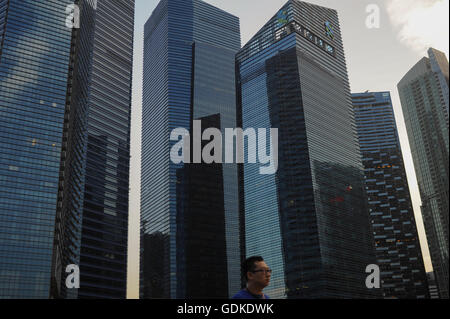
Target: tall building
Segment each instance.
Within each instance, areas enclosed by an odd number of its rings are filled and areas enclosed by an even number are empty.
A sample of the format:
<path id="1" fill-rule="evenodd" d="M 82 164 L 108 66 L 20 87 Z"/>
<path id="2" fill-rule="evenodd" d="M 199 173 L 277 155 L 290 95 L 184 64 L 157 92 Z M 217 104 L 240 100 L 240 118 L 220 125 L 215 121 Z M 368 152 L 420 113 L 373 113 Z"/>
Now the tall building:
<path id="1" fill-rule="evenodd" d="M 6 298 L 49 298 L 51 294 L 51 286 L 55 230 L 58 226 L 56 219 L 60 173 L 65 114 L 69 82 L 69 65 L 71 58 L 72 30 L 66 27 L 66 6 L 74 2 L 69 0 L 44 2 L 11 0 L 0 2 L 0 202 L 0 296 Z M 75 253 L 79 248 L 79 223 L 66 241 L 75 240 Z M 77 253 L 65 254 L 65 248 L 60 245 L 61 259 L 70 258 L 72 263 L 77 263 Z"/>
<path id="2" fill-rule="evenodd" d="M 200 0 L 162 0 L 158 5 L 145 25 L 144 38 L 143 114 L 142 123 L 141 230 L 141 298 L 227 298 L 240 289 L 240 268 L 242 245 L 239 214 L 238 173 L 236 164 L 206 164 L 191 153 L 192 163 L 173 163 L 169 152 L 178 141 L 170 141 L 171 132 L 177 128 L 183 128 L 191 132 L 192 146 L 202 137 L 194 136 L 193 120 L 201 120 L 200 132 L 207 128 L 225 129 L 236 127 L 235 56 L 240 47 L 240 31 L 238 18 Z"/>
<path id="3" fill-rule="evenodd" d="M 107 2 L 94 0 L 53 1 L 0 1 L 0 143 L 2 151 L 0 164 L 0 296 L 8 298 L 49 298 L 126 297 L 129 138 L 132 46 L 133 36 L 134 2 L 126 1 Z M 80 289 L 66 289 L 66 266 L 70 264 L 80 265 L 81 278 Z"/>
<path id="4" fill-rule="evenodd" d="M 247 163 L 243 165 L 243 212 L 245 216 L 245 239 L 246 255 L 262 255 L 273 270 L 271 284 L 266 290 L 272 298 L 369 298 L 379 295 L 379 290 L 366 288 L 366 266 L 376 263 L 374 254 L 364 187 L 363 169 L 356 131 L 339 20 L 336 10 L 293 0 L 286 3 L 282 8 L 237 54 L 238 106 L 243 128 L 278 128 L 279 142 L 278 172 L 273 175 L 260 175 L 258 165 Z"/>
<path id="5" fill-rule="evenodd" d="M 87 136 L 86 173 L 84 193 L 80 264 L 80 281 L 79 298 L 126 298 L 128 235 L 128 218 L 130 143 L 131 97 L 135 0 L 117 0 L 115 1 L 97 1 L 91 46 L 92 58 L 90 72 L 89 94 L 87 98 L 89 110 L 88 115 Z"/>
<path id="6" fill-rule="evenodd" d="M 374 237 L 377 261 L 377 265 L 380 267 L 383 293 L 383 298 L 428 298 L 428 286 L 412 204 L 403 159 L 391 98 L 389 92 L 367 92 L 363 93 L 352 94 L 353 105 L 365 173 L 365 182 L 368 199 L 370 220 Z"/>
<path id="7" fill-rule="evenodd" d="M 422 202 L 421 208 L 435 277 L 441 298 L 449 298 L 449 276 L 448 272 L 449 244 L 448 228 L 449 224 L 448 214 L 449 206 L 449 123 L 448 100 L 449 65 L 444 53 L 431 48 L 428 52 L 429 57 L 422 58 L 403 78 L 398 84 L 398 88 L 411 150 Z"/>

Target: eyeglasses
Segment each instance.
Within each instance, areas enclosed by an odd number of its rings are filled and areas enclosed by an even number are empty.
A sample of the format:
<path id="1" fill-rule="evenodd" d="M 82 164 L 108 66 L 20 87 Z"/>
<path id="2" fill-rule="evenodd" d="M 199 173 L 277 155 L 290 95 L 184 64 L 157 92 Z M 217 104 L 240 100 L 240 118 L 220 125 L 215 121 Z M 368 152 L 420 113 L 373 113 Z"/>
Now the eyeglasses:
<path id="1" fill-rule="evenodd" d="M 272 269 L 261 269 L 257 270 L 251 272 L 253 273 L 263 272 L 266 273 L 270 274 L 272 273 Z"/>

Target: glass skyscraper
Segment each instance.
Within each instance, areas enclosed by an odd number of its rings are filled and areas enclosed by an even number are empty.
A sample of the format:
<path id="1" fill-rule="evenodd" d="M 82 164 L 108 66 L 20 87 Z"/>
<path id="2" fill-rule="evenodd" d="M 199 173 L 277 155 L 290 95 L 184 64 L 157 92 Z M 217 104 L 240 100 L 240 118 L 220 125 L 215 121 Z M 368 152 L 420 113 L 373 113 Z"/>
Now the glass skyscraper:
<path id="1" fill-rule="evenodd" d="M 449 256 L 449 221 L 448 217 L 449 211 L 449 121 L 449 67 L 448 60 L 444 53 L 431 48 L 428 52 L 429 57 L 422 58 L 403 78 L 398 85 L 398 89 L 400 97 L 413 160 L 422 202 L 421 208 L 434 272 L 439 290 L 440 298 L 449 298 L 449 266 L 448 262 Z"/>
<path id="2" fill-rule="evenodd" d="M 353 104 L 365 174 L 365 182 L 368 199 L 371 224 L 375 242 L 377 265 L 380 267 L 383 293 L 383 298 L 428 298 L 428 286 L 412 204 L 394 114 L 390 92 L 367 92 L 352 94 Z"/>
<path id="3" fill-rule="evenodd" d="M 201 160 L 188 164 L 170 162 L 170 150 L 177 141 L 169 141 L 172 129 L 185 128 L 193 134 L 193 120 L 201 120 L 201 132 L 208 128 L 224 129 L 236 127 L 235 54 L 240 48 L 240 31 L 238 18 L 202 1 L 196 0 L 162 0 L 158 5 L 145 25 L 144 38 L 144 55 L 141 186 L 141 298 L 227 298 L 240 289 L 240 267 L 242 248 L 239 213 L 238 174 L 237 164 L 205 164 Z M 191 136 L 193 145 L 197 136 Z M 190 154 L 194 162 L 196 154 Z"/>
<path id="4" fill-rule="evenodd" d="M 69 0 L 47 2 L 10 0 L 0 2 L 0 201 L 0 296 L 6 298 L 49 298 L 51 291 L 52 265 L 60 173 L 60 164 L 69 73 L 69 64 L 71 56 L 72 30 L 66 27 L 66 6 L 74 2 Z M 79 234 L 74 233 L 71 239 L 75 239 L 79 249 Z"/>
<path id="5" fill-rule="evenodd" d="M 363 177 L 363 169 L 355 125 L 341 33 L 337 12 L 328 8 L 293 0 L 286 3 L 282 8 L 237 54 L 238 108 L 243 128 L 278 128 L 279 142 L 279 162 L 277 174 L 260 176 L 258 164 L 243 164 L 243 212 L 245 216 L 245 237 L 246 255 L 262 255 L 273 270 L 271 284 L 265 291 L 273 298 L 369 298 L 377 295 L 379 291 L 368 289 L 365 284 L 367 265 L 376 263 L 369 223 Z"/>
<path id="6" fill-rule="evenodd" d="M 131 98 L 131 75 L 134 5 L 133 1 L 118 1 L 110 2 L 91 0 L 67 1 L 25 1 L 0 1 L 0 144 L 2 151 L 0 157 L 0 296 L 8 298 L 43 298 L 126 297 L 129 136 Z M 65 289 L 66 267 L 69 263 L 79 265 L 81 274 L 80 289 Z M 67 6 L 76 4 L 80 13 L 80 28 L 70 28 Z"/>
<path id="7" fill-rule="evenodd" d="M 81 276 L 79 294 L 79 298 L 126 298 L 128 235 L 128 217 L 130 141 L 131 97 L 134 20 L 134 0 L 97 1 L 91 47 L 92 52 L 88 101 L 87 149 L 86 160 L 86 177 L 84 191 L 80 269 Z"/>

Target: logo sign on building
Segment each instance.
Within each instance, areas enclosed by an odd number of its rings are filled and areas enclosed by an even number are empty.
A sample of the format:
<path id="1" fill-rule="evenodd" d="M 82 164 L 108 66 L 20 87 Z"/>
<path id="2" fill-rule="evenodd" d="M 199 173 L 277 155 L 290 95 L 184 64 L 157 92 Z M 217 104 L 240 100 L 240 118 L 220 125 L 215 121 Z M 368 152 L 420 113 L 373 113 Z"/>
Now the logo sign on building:
<path id="1" fill-rule="evenodd" d="M 282 26 L 288 23 L 288 14 L 287 10 L 283 10 L 283 9 L 278 12 L 277 19 L 279 26 Z"/>
<path id="2" fill-rule="evenodd" d="M 327 21 L 324 23 L 325 27 L 325 31 L 328 37 L 332 39 L 334 38 L 334 32 L 333 27 L 329 21 Z"/>

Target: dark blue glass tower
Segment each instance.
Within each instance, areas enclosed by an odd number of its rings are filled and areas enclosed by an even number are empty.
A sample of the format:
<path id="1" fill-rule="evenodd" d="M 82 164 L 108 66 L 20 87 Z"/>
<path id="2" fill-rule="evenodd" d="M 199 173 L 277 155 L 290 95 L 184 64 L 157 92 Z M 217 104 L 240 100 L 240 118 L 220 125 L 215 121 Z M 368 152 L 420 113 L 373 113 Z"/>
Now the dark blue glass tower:
<path id="1" fill-rule="evenodd" d="M 65 7 L 74 2 L 69 0 L 44 2 L 11 0 L 0 2 L 0 202 L 0 296 L 8 298 L 48 298 L 51 294 L 51 283 L 53 259 L 53 249 L 60 249 L 60 259 L 76 263 L 79 246 L 79 220 L 74 215 L 66 216 L 66 220 L 72 220 L 73 232 L 65 237 L 66 241 L 55 242 L 58 229 L 71 227 L 56 219 L 57 207 L 60 207 L 59 191 L 60 187 L 60 172 L 66 103 L 69 81 L 69 65 L 71 58 L 72 30 L 65 26 L 66 15 Z"/>
<path id="2" fill-rule="evenodd" d="M 242 128 L 278 128 L 279 142 L 279 162 L 277 174 L 271 175 L 260 175 L 258 165 L 244 164 L 242 173 L 245 223 L 245 243 L 247 256 L 261 254 L 273 270 L 271 284 L 265 291 L 274 298 L 364 298 L 376 295 L 376 291 L 368 289 L 365 284 L 365 267 L 375 262 L 369 225 L 361 159 L 356 133 L 342 40 L 337 11 L 299 1 L 290 1 L 237 53 L 238 87 L 238 109 L 242 116 Z"/>
<path id="3" fill-rule="evenodd" d="M 352 94 L 353 104 L 365 174 L 365 181 L 368 198 L 370 217 L 375 244 L 377 263 L 380 267 L 383 293 L 383 298 L 428 298 L 428 288 L 423 260 L 409 190 L 394 114 L 391 98 L 389 92 L 367 92 L 363 93 Z"/>
<path id="4" fill-rule="evenodd" d="M 142 138 L 141 214 L 141 298 L 226 298 L 240 289 L 240 271 L 241 249 L 237 166 L 233 164 L 174 164 L 170 159 L 170 150 L 176 142 L 169 139 L 171 131 L 179 127 L 191 130 L 193 120 L 202 120 L 202 130 L 209 127 L 223 130 L 236 127 L 235 64 L 235 54 L 240 48 L 239 19 L 200 0 L 162 0 L 154 11 L 145 26 Z"/>
<path id="5" fill-rule="evenodd" d="M 11 0 L 0 2 L 0 144 L 2 151 L 0 158 L 0 296 L 16 298 L 74 298 L 79 297 L 126 298 L 129 149 L 134 1 L 117 1 L 111 2 L 91 0 L 63 1 L 27 1 Z M 70 264 L 80 265 L 81 289 L 65 289 L 66 266 Z M 68 18 L 67 5 L 78 5 L 80 16 L 80 29 L 67 27 Z"/>

